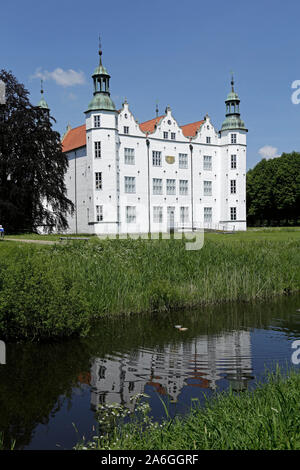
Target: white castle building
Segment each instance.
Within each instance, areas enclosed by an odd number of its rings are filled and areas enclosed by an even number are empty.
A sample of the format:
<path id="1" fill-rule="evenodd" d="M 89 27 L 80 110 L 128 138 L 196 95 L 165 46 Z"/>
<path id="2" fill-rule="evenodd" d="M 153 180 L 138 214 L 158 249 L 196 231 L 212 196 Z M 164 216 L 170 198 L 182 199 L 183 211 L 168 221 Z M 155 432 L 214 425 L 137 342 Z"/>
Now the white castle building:
<path id="1" fill-rule="evenodd" d="M 246 138 L 247 130 L 240 116 L 238 95 L 234 90 L 234 83 L 232 78 L 232 89 L 226 100 L 226 116 L 220 131 L 216 130 L 208 115 L 196 122 L 180 126 L 172 114 L 170 106 L 166 108 L 165 114 L 139 124 L 133 115 L 126 100 L 121 110 L 117 110 L 110 96 L 109 80 L 110 76 L 102 63 L 102 51 L 99 50 L 100 62 L 93 74 L 94 95 L 85 113 L 85 124 L 73 129 L 69 127 L 62 140 L 63 150 L 68 157 L 69 167 L 66 176 L 67 195 L 75 203 L 75 214 L 68 219 L 69 232 L 99 234 L 166 232 L 172 228 L 180 230 L 214 229 L 229 230 L 246 230 Z"/>

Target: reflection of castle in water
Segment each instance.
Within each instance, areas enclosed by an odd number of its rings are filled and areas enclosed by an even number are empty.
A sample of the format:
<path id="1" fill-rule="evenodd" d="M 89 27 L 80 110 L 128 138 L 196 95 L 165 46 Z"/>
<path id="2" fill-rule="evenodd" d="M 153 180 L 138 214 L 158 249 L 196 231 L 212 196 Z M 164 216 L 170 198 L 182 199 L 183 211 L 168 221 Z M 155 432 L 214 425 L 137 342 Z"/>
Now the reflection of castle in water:
<path id="1" fill-rule="evenodd" d="M 150 350 L 143 349 L 113 357 L 96 358 L 92 364 L 90 381 L 91 389 L 91 405 L 94 410 L 99 404 L 112 402 L 126 404 L 129 408 L 132 406 L 130 400 L 132 396 L 145 391 L 146 385 L 153 387 L 160 395 L 168 395 L 171 401 L 176 401 L 183 387 L 196 387 L 215 390 L 217 385 L 217 381 L 223 378 L 227 379 L 235 389 L 242 389 L 247 387 L 247 383 L 251 376 L 252 369 L 251 364 L 251 354 L 250 331 L 236 331 L 217 335 L 203 335 L 190 342 L 177 344 L 168 344 L 163 347 Z"/>

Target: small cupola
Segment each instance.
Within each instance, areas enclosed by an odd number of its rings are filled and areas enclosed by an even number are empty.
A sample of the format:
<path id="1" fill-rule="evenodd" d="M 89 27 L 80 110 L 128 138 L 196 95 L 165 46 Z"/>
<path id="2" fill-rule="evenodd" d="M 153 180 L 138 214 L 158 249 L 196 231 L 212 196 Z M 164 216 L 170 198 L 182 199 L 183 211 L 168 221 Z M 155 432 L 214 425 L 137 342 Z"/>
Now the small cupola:
<path id="1" fill-rule="evenodd" d="M 226 107 L 226 117 L 222 125 L 221 131 L 228 130 L 239 129 L 248 131 L 245 127 L 244 121 L 241 120 L 240 115 L 240 108 L 239 110 L 240 100 L 238 95 L 234 89 L 234 78 L 232 74 L 231 83 L 231 91 L 229 92 L 225 101 Z"/>
<path id="2" fill-rule="evenodd" d="M 102 50 L 101 43 L 99 40 L 99 64 L 94 71 L 93 75 L 92 75 L 94 87 L 94 96 L 92 100 L 89 104 L 86 112 L 93 111 L 98 111 L 103 110 L 114 111 L 116 110 L 115 105 L 112 100 L 110 96 L 109 84 L 110 76 L 105 68 L 102 63 Z"/>
<path id="3" fill-rule="evenodd" d="M 43 81 L 42 79 L 41 82 L 41 98 L 37 106 L 38 107 L 49 112 L 50 110 L 47 103 L 46 102 L 44 98 Z"/>

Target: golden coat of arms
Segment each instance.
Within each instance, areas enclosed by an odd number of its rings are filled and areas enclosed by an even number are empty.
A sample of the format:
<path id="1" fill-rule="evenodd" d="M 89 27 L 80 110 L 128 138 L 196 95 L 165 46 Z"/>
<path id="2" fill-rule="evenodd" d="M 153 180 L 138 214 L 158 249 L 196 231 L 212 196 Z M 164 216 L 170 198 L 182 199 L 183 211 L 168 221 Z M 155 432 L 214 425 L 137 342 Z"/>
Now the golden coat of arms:
<path id="1" fill-rule="evenodd" d="M 165 159 L 168 164 L 173 164 L 175 161 L 175 156 L 166 156 Z"/>

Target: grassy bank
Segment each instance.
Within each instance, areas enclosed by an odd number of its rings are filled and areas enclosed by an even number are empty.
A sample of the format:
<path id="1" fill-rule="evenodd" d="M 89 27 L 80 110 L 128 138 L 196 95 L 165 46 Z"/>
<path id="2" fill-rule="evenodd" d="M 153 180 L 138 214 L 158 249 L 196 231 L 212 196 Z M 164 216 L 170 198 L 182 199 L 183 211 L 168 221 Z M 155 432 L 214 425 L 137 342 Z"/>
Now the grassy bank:
<path id="1" fill-rule="evenodd" d="M 234 301 L 249 301 L 255 299 L 262 299 L 281 294 L 287 294 L 300 289 L 300 232 L 279 232 L 278 236 L 272 232 L 272 241 L 252 233 L 244 240 L 241 235 L 223 235 L 211 234 L 206 237 L 203 249 L 196 251 L 186 251 L 184 242 L 176 240 L 136 240 L 75 242 L 64 245 L 44 246 L 19 244 L 15 242 L 2 242 L 0 249 L 0 338 L 36 340 L 87 333 L 96 320 L 106 315 L 160 311 L 185 307 L 190 308 L 212 303 Z"/>
<path id="2" fill-rule="evenodd" d="M 106 434 L 103 428 L 107 427 L 109 413 L 106 409 L 106 418 L 99 412 L 100 431 L 104 436 L 95 436 L 92 442 L 82 442 L 78 444 L 77 449 L 166 450 L 253 450 L 300 449 L 300 373 L 290 372 L 286 379 L 278 373 L 269 376 L 268 384 L 261 385 L 253 392 L 246 391 L 240 394 L 229 392 L 218 395 L 215 399 L 209 400 L 203 409 L 196 405 L 185 418 L 166 419 L 160 426 L 149 418 L 146 405 L 137 405 L 140 416 L 139 420 L 133 417 L 133 422 L 123 425 L 114 418 L 115 426 Z M 113 415 L 111 410 L 110 416 L 126 414 L 122 409 L 116 408 Z"/>

